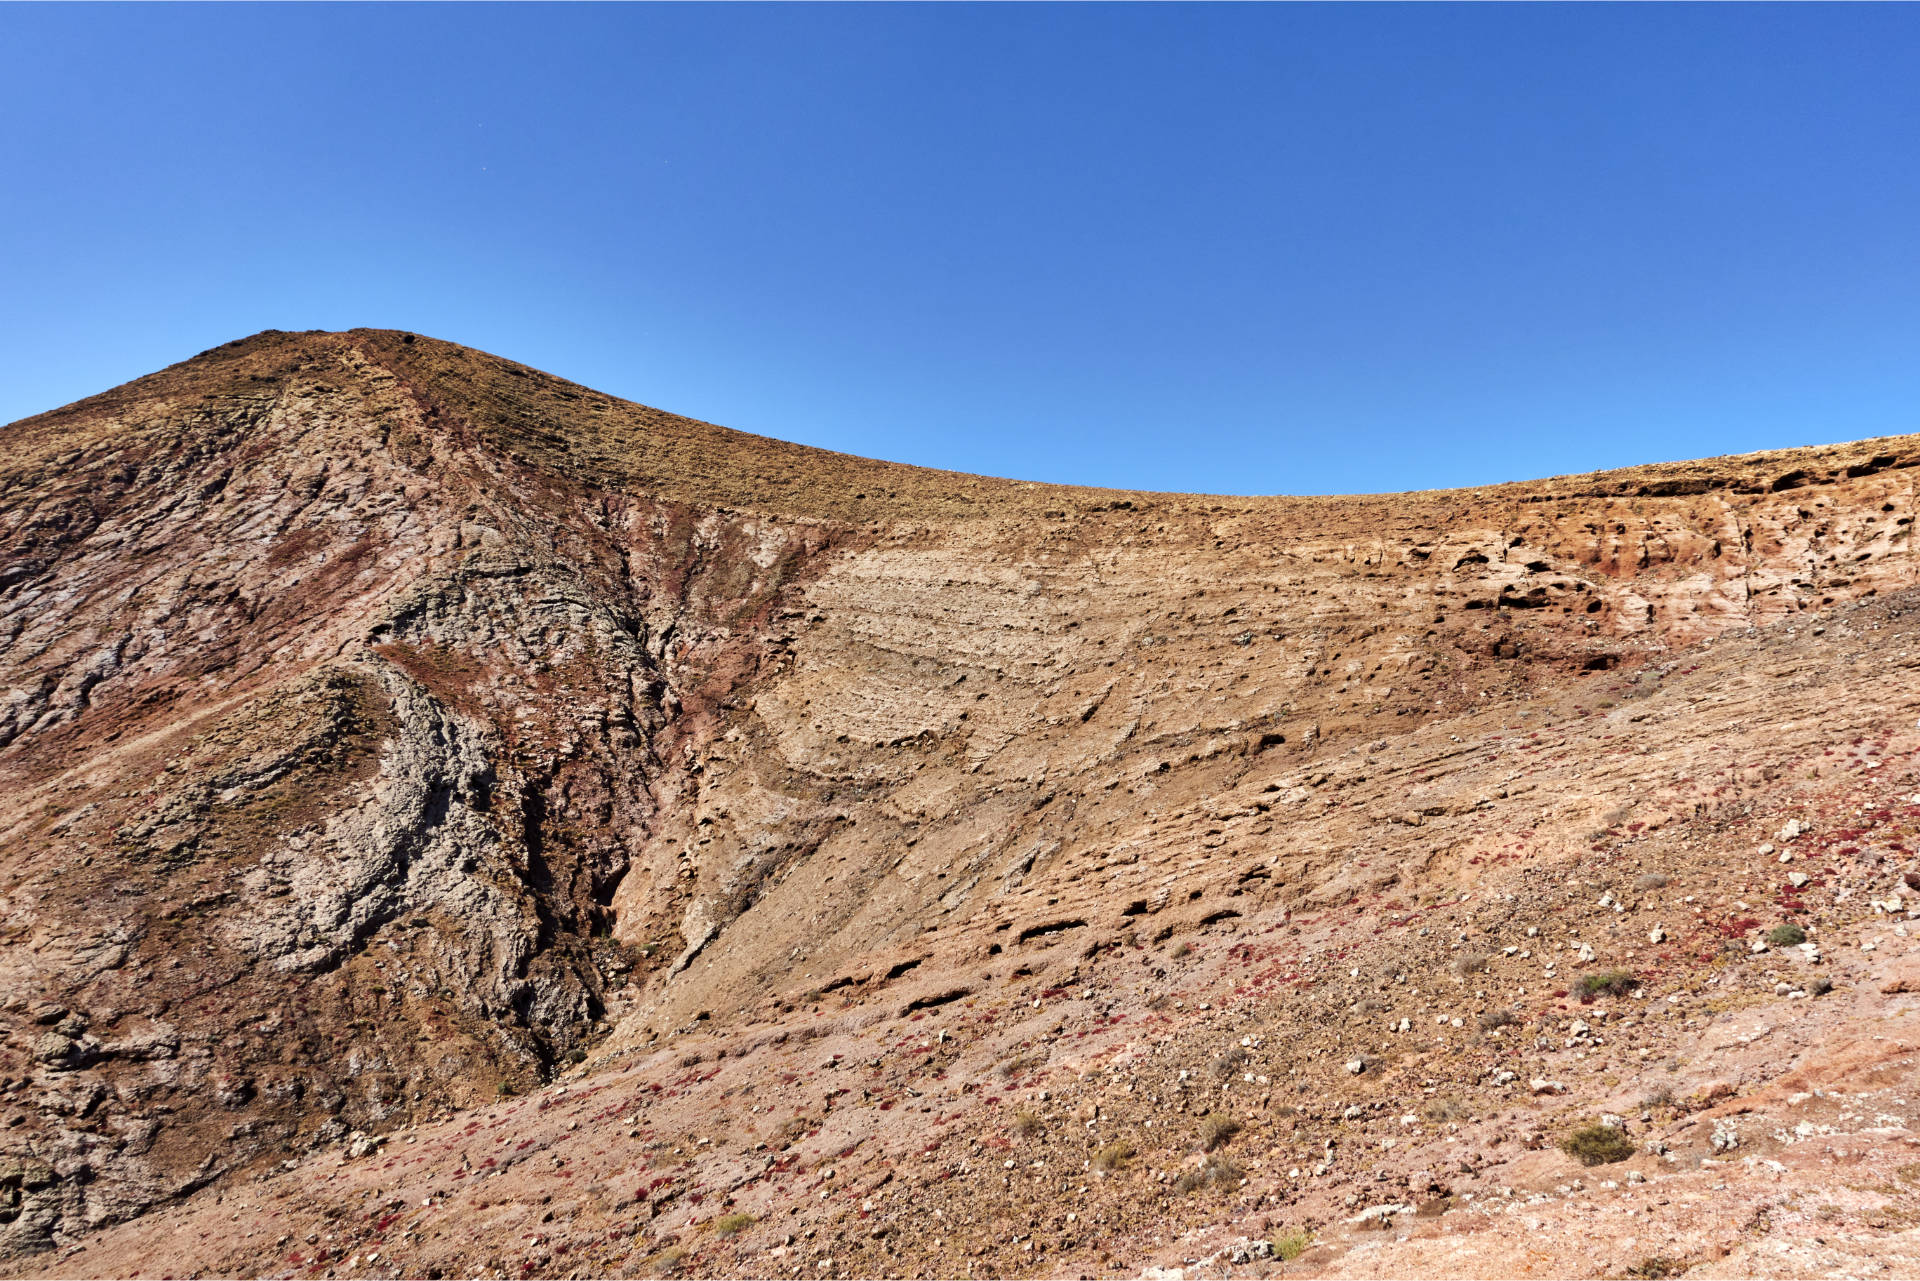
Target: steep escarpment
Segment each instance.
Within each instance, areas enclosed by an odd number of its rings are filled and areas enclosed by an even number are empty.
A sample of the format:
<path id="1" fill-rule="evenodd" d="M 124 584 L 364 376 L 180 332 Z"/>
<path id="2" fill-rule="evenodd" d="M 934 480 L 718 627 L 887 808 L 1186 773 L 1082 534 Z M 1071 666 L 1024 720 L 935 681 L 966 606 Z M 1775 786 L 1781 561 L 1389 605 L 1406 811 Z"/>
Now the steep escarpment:
<path id="1" fill-rule="evenodd" d="M 1558 1071 L 1538 1040 L 1569 1042 L 1564 972 L 1491 981 L 1481 941 L 1533 958 L 1537 937 L 1679 993 L 1734 964 L 1772 912 L 1838 930 L 1899 886 L 1910 668 L 1885 656 L 1910 625 L 1913 437 L 1427 495 L 1246 499 L 1071 489 L 940 473 L 807 450 L 624 403 L 484 354 L 400 333 L 260 334 L 0 434 L 0 1098 L 0 1252 L 40 1261 L 92 1241 L 79 1269 L 172 1267 L 361 1272 L 375 1248 L 310 1172 L 404 1132 L 442 1155 L 418 1168 L 429 1200 L 531 1172 L 525 1150 L 595 1169 L 578 1236 L 621 1245 L 593 1267 L 889 1271 L 1121 1270 L 1165 1260 L 1166 1242 L 1125 1226 L 1194 1211 L 1200 1222 L 1332 1221 L 1363 1175 L 1328 1156 L 1274 1156 L 1321 1134 L 1310 1099 L 1371 1110 L 1479 1089 L 1460 1116 L 1504 1133 L 1519 1070 Z M 276 1179 L 274 1195 L 336 1225 L 156 1256 L 153 1217 Z M 1751 851 L 1789 815 L 1785 780 L 1812 754 L 1839 751 L 1861 768 L 1843 806 L 1809 776 L 1794 819 L 1831 832 L 1832 867 L 1760 900 Z M 569 1271 L 566 1253 L 525 1254 L 473 1204 L 405 1269 Z M 602 1096 L 588 1130 L 621 1133 L 632 1152 L 586 1151 L 540 1129 L 554 1099 Z M 1104 1246 L 1031 1207 L 1083 1182 L 1103 1193 Z M 1149 1156 L 1240 1095 L 1226 1114 L 1250 1137 Z M 1635 1066 L 1687 1058 L 1688 1023 L 1650 1020 Z M 1032 1187 L 984 1159 L 1017 1106 Z M 1413 1048 L 1409 997 L 1447 991 L 1440 1041 Z M 458 1117 L 484 1117 L 514 1144 L 476 1148 Z M 1605 892 L 1605 930 L 1557 923 Z M 1618 1064 L 1573 1089 L 1595 1104 L 1622 1079 Z M 1249 1153 L 1230 1180 L 1211 1159 L 1229 1141 Z M 761 1226 L 709 1234 L 729 1203 Z M 350 1179 L 364 1200 L 398 1177 Z M 1202 1182 L 1170 1192 L 1190 1155 Z"/>

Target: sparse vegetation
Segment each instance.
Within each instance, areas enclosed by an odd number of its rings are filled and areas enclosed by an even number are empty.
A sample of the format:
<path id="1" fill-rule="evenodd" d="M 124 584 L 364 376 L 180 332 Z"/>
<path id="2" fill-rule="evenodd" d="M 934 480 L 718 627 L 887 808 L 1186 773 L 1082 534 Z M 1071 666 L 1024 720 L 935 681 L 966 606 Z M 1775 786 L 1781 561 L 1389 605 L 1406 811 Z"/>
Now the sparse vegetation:
<path id="1" fill-rule="evenodd" d="M 753 1215 L 742 1212 L 735 1212 L 720 1216 L 712 1221 L 712 1230 L 717 1236 L 730 1237 L 753 1225 L 755 1221 Z"/>
<path id="2" fill-rule="evenodd" d="M 1665 874 L 1659 873 L 1644 873 L 1635 880 L 1635 890 L 1643 893 L 1653 890 L 1663 888 L 1670 884 L 1671 878 Z"/>
<path id="3" fill-rule="evenodd" d="M 1096 1152 L 1091 1159 L 1092 1169 L 1109 1172 L 1124 1169 L 1135 1154 L 1135 1146 L 1124 1140 L 1118 1140 L 1103 1147 Z"/>
<path id="4" fill-rule="evenodd" d="M 1453 959 L 1450 967 L 1456 976 L 1463 977 L 1483 972 L 1488 968 L 1491 958 L 1489 954 L 1477 951 L 1464 951 Z"/>
<path id="5" fill-rule="evenodd" d="M 1453 1097 L 1435 1098 L 1429 1102 L 1422 1111 L 1423 1117 L 1431 1123 L 1440 1124 L 1463 1122 L 1472 1119 L 1473 1113 L 1464 1101 Z"/>
<path id="6" fill-rule="evenodd" d="M 1640 1107 L 1647 1111 L 1670 1109 L 1675 1106 L 1675 1100 L 1671 1087 L 1663 1084 L 1654 1089 L 1640 1099 Z"/>
<path id="7" fill-rule="evenodd" d="M 1223 1080 L 1229 1078 L 1242 1068 L 1248 1060 L 1249 1056 L 1244 1048 L 1234 1047 L 1212 1061 L 1209 1072 L 1217 1079 Z"/>
<path id="8" fill-rule="evenodd" d="M 1191 954 L 1193 950 L 1190 942 L 1182 941 L 1173 948 L 1170 953 L 1170 957 L 1174 959 L 1181 959 Z"/>
<path id="9" fill-rule="evenodd" d="M 1177 1193 L 1186 1194 L 1206 1187 L 1229 1188 L 1236 1187 L 1244 1176 L 1244 1170 L 1235 1162 L 1225 1157 L 1212 1157 L 1200 1168 L 1186 1171 L 1175 1181 L 1174 1188 Z"/>
<path id="10" fill-rule="evenodd" d="M 517 1089 L 510 1081 L 502 1080 L 496 1085 L 496 1094 L 500 1097 L 514 1097 L 517 1093 Z"/>
<path id="11" fill-rule="evenodd" d="M 1603 995 L 1622 996 L 1639 986 L 1640 980 L 1629 971 L 1621 970 L 1594 972 L 1583 976 L 1574 985 L 1578 994 L 1584 1001 Z"/>
<path id="12" fill-rule="evenodd" d="M 1031 1110 L 1022 1109 L 1014 1113 L 1010 1122 L 1010 1127 L 1015 1134 L 1023 1138 L 1032 1136 L 1044 1128 L 1041 1118 Z"/>
<path id="13" fill-rule="evenodd" d="M 1666 1278 L 1678 1277 L 1685 1273 L 1690 1265 L 1682 1261 L 1662 1256 L 1650 1256 L 1631 1266 L 1626 1271 L 1628 1277 L 1641 1281 L 1661 1281 Z"/>
<path id="14" fill-rule="evenodd" d="M 1480 1014 L 1476 1021 L 1480 1030 L 1489 1032 L 1496 1029 L 1515 1025 L 1521 1022 L 1518 1014 L 1508 1006 L 1497 1009 L 1486 1011 Z"/>
<path id="15" fill-rule="evenodd" d="M 996 1070 L 1001 1079 L 1010 1080 L 1018 1077 L 1046 1063 L 1046 1055 L 1037 1053 L 1018 1055 L 1003 1062 Z"/>
<path id="16" fill-rule="evenodd" d="M 1211 1152 L 1226 1144 L 1242 1130 L 1243 1126 L 1237 1119 L 1217 1114 L 1206 1117 L 1202 1122 L 1200 1128 L 1200 1137 L 1203 1150 Z"/>
<path id="17" fill-rule="evenodd" d="M 1596 1123 L 1571 1132 L 1558 1146 L 1585 1166 L 1607 1164 L 1625 1160 L 1634 1155 L 1634 1146 L 1620 1130 Z"/>
<path id="18" fill-rule="evenodd" d="M 1807 938 L 1805 930 L 1797 924 L 1785 923 L 1773 928 L 1767 935 L 1767 942 L 1774 947 L 1785 947 L 1796 946 L 1805 942 Z"/>
<path id="19" fill-rule="evenodd" d="M 647 1268 L 659 1276 L 669 1276 L 678 1272 L 688 1253 L 682 1246 L 674 1245 L 660 1250 L 647 1260 Z"/>
<path id="20" fill-rule="evenodd" d="M 1311 1232 L 1302 1227 L 1277 1234 L 1270 1241 L 1274 1256 L 1281 1261 L 1289 1262 L 1299 1257 L 1309 1248 L 1313 1239 Z"/>

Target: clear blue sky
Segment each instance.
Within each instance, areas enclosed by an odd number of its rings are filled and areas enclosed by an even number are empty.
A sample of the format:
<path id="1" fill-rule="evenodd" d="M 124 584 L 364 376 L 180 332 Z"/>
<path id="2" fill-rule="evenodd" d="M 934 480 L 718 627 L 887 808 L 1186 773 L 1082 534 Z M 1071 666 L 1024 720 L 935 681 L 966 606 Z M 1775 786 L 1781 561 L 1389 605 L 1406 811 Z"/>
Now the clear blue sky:
<path id="1" fill-rule="evenodd" d="M 400 327 L 475 345 L 627 397 L 751 431 L 873 456 L 1023 478 L 1213 492 L 1355 492 L 1495 480 L 1920 429 L 1920 6 L 936 7 L 0 6 L 0 422 L 44 410 L 260 328 Z"/>

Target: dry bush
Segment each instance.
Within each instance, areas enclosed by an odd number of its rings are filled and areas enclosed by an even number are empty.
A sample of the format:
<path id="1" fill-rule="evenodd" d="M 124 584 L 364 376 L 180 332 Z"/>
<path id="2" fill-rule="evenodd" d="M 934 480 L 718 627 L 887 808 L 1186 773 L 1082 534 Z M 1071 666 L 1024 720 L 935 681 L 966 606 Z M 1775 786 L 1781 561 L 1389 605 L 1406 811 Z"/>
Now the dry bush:
<path id="1" fill-rule="evenodd" d="M 1044 1064 L 1047 1060 L 1045 1054 L 1039 1053 L 1020 1054 L 1000 1064 L 996 1070 L 997 1074 L 1003 1079 L 1010 1080 Z"/>
<path id="2" fill-rule="evenodd" d="M 1200 1127 L 1200 1137 L 1203 1150 L 1211 1152 L 1226 1144 L 1243 1129 L 1242 1123 L 1230 1117 L 1214 1114 L 1204 1119 Z"/>
<path id="3" fill-rule="evenodd" d="M 1217 1079 L 1224 1080 L 1234 1075 L 1249 1061 L 1249 1055 L 1244 1048 L 1234 1047 L 1213 1060 L 1209 1066 L 1210 1073 Z"/>
<path id="4" fill-rule="evenodd" d="M 1244 1170 L 1229 1158 L 1212 1157 L 1200 1169 L 1185 1171 L 1174 1184 L 1175 1191 L 1184 1194 L 1210 1186 L 1218 1188 L 1235 1188 L 1244 1176 Z"/>
<path id="5" fill-rule="evenodd" d="M 1452 962 L 1450 967 L 1454 974 L 1462 978 L 1486 971 L 1491 960 L 1490 954 L 1477 951 L 1462 951 Z"/>
<path id="6" fill-rule="evenodd" d="M 1103 1171 L 1116 1171 L 1124 1168 L 1135 1154 L 1135 1146 L 1124 1140 L 1118 1140 L 1099 1149 L 1093 1156 L 1091 1161 L 1093 1169 Z"/>

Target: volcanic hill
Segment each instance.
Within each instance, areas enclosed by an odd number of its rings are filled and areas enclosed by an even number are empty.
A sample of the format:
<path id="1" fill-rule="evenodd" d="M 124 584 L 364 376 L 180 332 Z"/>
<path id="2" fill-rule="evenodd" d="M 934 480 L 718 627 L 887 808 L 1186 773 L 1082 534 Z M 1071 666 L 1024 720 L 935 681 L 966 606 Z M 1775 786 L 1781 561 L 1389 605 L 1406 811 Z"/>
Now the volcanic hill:
<path id="1" fill-rule="evenodd" d="M 1912 540 L 1918 436 L 1453 491 L 1343 498 L 1232 498 L 1055 487 L 930 471 L 790 446 L 620 401 L 487 354 L 397 332 L 264 333 L 0 432 L 0 1264 L 16 1275 L 510 1276 L 1682 1275 L 1920 1274 L 1920 777 L 1920 618 Z"/>

